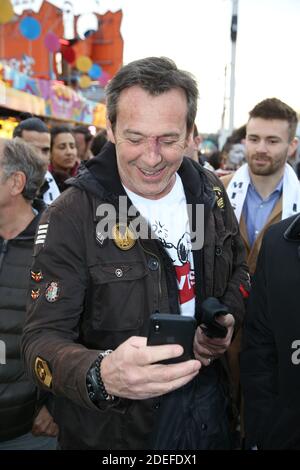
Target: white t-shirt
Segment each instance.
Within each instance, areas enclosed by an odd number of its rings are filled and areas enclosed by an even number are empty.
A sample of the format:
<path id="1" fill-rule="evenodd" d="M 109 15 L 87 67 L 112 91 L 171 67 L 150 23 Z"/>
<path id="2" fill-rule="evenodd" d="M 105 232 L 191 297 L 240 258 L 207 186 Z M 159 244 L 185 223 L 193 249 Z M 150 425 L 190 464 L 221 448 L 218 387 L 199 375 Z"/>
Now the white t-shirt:
<path id="1" fill-rule="evenodd" d="M 190 316 L 194 316 L 195 312 L 195 280 L 193 255 L 191 249 L 190 229 L 185 195 L 181 179 L 176 173 L 176 181 L 171 191 L 165 196 L 159 199 L 155 200 L 145 198 L 138 195 L 129 190 L 124 186 L 124 188 L 134 205 L 145 219 L 149 222 L 154 233 L 161 242 L 171 258 L 176 271 L 179 294 L 180 306 L 182 315 Z"/>

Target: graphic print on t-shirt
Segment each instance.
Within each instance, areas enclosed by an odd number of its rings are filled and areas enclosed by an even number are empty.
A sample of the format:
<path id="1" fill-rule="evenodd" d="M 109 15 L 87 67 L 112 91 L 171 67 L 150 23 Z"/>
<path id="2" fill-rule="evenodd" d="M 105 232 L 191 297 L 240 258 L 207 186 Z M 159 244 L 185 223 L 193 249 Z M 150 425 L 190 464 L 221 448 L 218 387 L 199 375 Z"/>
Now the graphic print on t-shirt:
<path id="1" fill-rule="evenodd" d="M 190 235 L 187 231 L 180 237 L 176 246 L 168 240 L 168 230 L 162 225 L 160 221 L 156 221 L 152 226 L 152 229 L 167 250 L 175 268 L 179 292 L 179 297 L 181 305 L 191 300 L 195 297 L 195 282 L 194 269 L 191 257 L 191 246 Z"/>
<path id="2" fill-rule="evenodd" d="M 178 289 L 178 298 L 180 305 L 181 315 L 194 316 L 195 312 L 195 282 L 194 265 L 191 241 L 190 236 L 190 229 L 186 198 L 181 179 L 176 173 L 176 180 L 174 185 L 170 192 L 163 197 L 156 200 L 148 199 L 134 193 L 126 188 L 125 189 L 133 204 L 149 223 L 154 234 L 161 242 L 166 251 L 172 260 L 176 273 Z"/>

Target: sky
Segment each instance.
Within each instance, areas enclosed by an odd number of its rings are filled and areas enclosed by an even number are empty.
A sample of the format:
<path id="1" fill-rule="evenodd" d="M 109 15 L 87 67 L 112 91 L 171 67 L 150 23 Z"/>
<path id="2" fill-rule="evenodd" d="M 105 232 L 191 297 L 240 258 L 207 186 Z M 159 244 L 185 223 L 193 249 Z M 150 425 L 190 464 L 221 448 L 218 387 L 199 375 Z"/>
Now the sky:
<path id="1" fill-rule="evenodd" d="M 115 11 L 122 8 L 123 16 L 121 31 L 124 41 L 124 64 L 139 58 L 155 55 L 171 57 L 180 68 L 187 70 L 194 75 L 198 83 L 200 95 L 196 122 L 200 132 L 216 133 L 221 127 L 223 107 L 226 106 L 225 127 L 229 124 L 229 108 L 231 47 L 230 32 L 232 8 L 232 0 L 68 0 L 73 4 L 75 15 L 92 11 L 104 14 L 108 10 Z M 286 102 L 300 113 L 300 71 L 299 48 L 300 0 L 238 0 L 238 33 L 236 47 L 236 74 L 234 127 L 238 127 L 247 121 L 249 111 L 262 99 L 274 96 Z M 53 4 L 63 7 L 65 0 L 51 0 Z"/>

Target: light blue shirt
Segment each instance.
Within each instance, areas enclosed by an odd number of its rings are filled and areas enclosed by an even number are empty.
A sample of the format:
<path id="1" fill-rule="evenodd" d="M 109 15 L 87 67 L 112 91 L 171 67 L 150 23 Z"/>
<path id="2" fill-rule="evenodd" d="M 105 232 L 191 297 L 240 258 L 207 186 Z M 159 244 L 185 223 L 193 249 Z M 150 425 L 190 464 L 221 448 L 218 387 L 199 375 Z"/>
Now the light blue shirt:
<path id="1" fill-rule="evenodd" d="M 264 228 L 271 213 L 280 197 L 282 193 L 283 183 L 283 178 L 282 178 L 275 189 L 268 198 L 264 199 L 262 198 L 251 181 L 249 185 L 243 208 L 243 214 L 246 223 L 249 242 L 250 243 L 251 248 L 261 230 Z"/>

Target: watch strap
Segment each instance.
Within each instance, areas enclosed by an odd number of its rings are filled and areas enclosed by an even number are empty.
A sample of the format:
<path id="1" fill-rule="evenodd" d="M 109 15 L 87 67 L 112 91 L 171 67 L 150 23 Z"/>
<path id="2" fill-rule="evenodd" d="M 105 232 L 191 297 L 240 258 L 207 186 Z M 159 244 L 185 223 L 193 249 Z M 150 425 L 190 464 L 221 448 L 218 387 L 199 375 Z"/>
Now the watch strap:
<path id="1" fill-rule="evenodd" d="M 102 379 L 101 372 L 101 363 L 104 358 L 114 351 L 110 350 L 107 350 L 102 352 L 101 352 L 90 368 L 87 374 L 86 383 L 89 397 L 93 403 L 97 405 L 98 401 L 114 401 L 115 397 L 109 394 L 106 389 Z"/>

